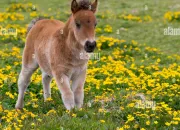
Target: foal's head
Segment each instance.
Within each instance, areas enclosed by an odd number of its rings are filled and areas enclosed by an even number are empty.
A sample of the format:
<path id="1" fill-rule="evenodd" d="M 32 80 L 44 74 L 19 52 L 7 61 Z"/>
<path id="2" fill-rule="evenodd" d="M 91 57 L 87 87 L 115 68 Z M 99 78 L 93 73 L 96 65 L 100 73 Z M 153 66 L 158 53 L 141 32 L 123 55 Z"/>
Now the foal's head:
<path id="1" fill-rule="evenodd" d="M 71 9 L 73 14 L 73 18 L 72 22 L 73 30 L 75 37 L 78 42 L 79 43 L 83 46 L 86 52 L 93 52 L 96 46 L 95 35 L 95 28 L 97 24 L 96 17 L 95 18 L 95 13 L 97 9 L 97 7 L 98 1 L 96 0 L 95 1 L 94 3 L 89 2 L 89 0 L 82 0 L 79 2 L 78 2 L 75 0 L 73 0 L 71 5 Z"/>

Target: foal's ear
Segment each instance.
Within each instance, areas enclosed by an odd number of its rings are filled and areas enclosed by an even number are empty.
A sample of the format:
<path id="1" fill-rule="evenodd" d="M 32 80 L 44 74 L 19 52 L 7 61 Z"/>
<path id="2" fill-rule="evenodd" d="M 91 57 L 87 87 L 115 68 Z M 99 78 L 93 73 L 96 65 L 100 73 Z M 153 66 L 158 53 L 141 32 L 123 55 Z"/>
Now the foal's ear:
<path id="1" fill-rule="evenodd" d="M 71 9 L 72 13 L 76 13 L 79 7 L 78 8 L 78 4 L 76 0 L 72 0 L 71 7 Z"/>
<path id="2" fill-rule="evenodd" d="M 91 10 L 95 13 L 96 13 L 98 4 L 98 0 L 96 0 L 92 3 L 91 8 Z"/>

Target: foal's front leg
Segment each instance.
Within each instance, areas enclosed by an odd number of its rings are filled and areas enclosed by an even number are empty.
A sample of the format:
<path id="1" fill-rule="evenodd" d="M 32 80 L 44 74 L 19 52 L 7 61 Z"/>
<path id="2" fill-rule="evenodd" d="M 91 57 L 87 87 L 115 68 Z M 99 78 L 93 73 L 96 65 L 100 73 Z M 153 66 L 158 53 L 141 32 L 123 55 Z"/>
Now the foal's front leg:
<path id="1" fill-rule="evenodd" d="M 78 108 L 81 108 L 83 104 L 84 96 L 84 85 L 86 77 L 86 70 L 83 70 L 80 75 L 74 78 L 72 82 L 72 89 L 74 94 L 75 104 Z"/>
<path id="2" fill-rule="evenodd" d="M 55 74 L 55 79 L 57 83 L 59 89 L 61 93 L 63 102 L 66 108 L 66 109 L 70 110 L 74 108 L 75 105 L 74 100 L 74 95 L 70 87 L 70 80 L 67 76 L 63 74 L 61 75 L 57 74 L 56 76 Z"/>

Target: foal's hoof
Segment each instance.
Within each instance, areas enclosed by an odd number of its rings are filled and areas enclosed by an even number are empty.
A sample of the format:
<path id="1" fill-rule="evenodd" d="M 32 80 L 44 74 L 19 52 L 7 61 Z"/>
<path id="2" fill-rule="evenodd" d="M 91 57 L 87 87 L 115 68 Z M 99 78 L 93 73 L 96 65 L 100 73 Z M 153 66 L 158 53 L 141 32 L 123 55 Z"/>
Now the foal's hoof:
<path id="1" fill-rule="evenodd" d="M 64 104 L 67 110 L 70 110 L 74 108 L 75 106 L 73 102 L 69 102 L 68 104 L 67 102 L 65 103 Z"/>
<path id="2" fill-rule="evenodd" d="M 79 103 L 76 102 L 75 104 L 78 109 L 82 108 L 83 104 L 83 102 L 77 102 Z"/>
<path id="3" fill-rule="evenodd" d="M 21 108 L 16 108 L 15 110 L 18 112 L 22 112 L 24 110 Z"/>
<path id="4" fill-rule="evenodd" d="M 23 110 L 23 105 L 16 104 L 15 107 L 16 110 Z"/>
<path id="5" fill-rule="evenodd" d="M 63 101 L 65 106 L 67 110 L 70 110 L 74 108 L 75 106 L 74 100 L 74 96 L 72 95 L 65 95 L 67 96 L 63 96 Z"/>

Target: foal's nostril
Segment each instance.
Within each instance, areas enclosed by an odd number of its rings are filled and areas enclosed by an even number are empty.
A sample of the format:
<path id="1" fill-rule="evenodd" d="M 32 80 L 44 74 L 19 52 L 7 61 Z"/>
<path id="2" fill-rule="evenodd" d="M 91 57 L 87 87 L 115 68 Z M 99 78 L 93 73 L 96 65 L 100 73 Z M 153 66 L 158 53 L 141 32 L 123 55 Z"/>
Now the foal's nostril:
<path id="1" fill-rule="evenodd" d="M 91 42 L 87 41 L 86 41 L 86 44 L 85 44 L 89 49 Z"/>

